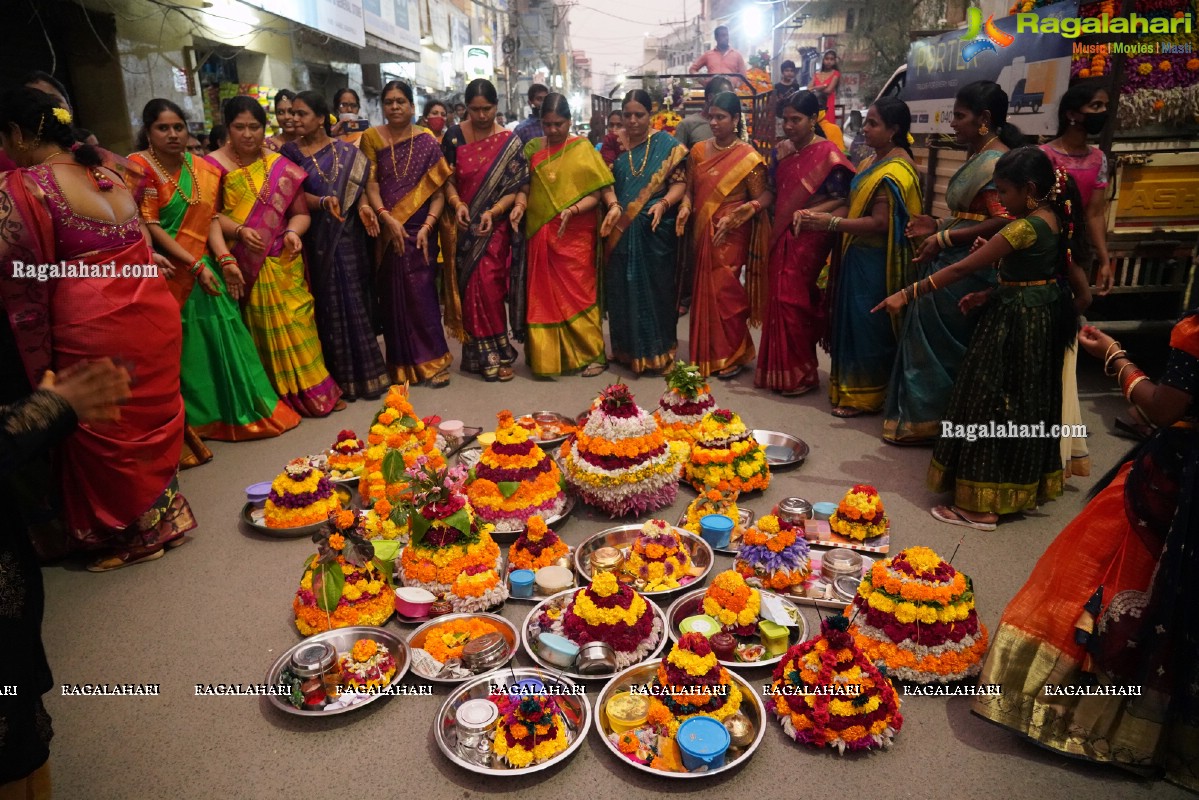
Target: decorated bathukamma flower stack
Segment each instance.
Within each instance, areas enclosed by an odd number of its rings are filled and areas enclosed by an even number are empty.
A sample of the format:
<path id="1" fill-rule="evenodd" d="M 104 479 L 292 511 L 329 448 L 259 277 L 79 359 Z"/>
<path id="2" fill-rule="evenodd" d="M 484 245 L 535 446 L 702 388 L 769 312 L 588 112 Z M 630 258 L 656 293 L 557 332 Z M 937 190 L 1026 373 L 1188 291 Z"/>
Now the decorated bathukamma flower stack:
<path id="1" fill-rule="evenodd" d="M 746 531 L 735 561 L 735 569 L 745 578 L 755 578 L 768 590 L 786 592 L 802 586 L 811 573 L 810 550 L 802 531 L 774 515 L 767 515 L 759 519 L 755 526 Z"/>
<path id="2" fill-rule="evenodd" d="M 323 522 L 340 509 L 340 503 L 326 474 L 310 465 L 307 459 L 294 459 L 272 482 L 264 511 L 264 522 L 267 527 L 277 529 L 298 527 Z"/>
<path id="3" fill-rule="evenodd" d="M 538 617 L 530 622 L 530 638 L 535 639 L 544 632 L 566 637 L 579 646 L 596 641 L 605 642 L 615 650 L 617 669 L 622 669 L 645 660 L 654 650 L 664 634 L 661 622 L 644 597 L 630 587 L 619 583 L 611 572 L 598 573 L 590 585 L 576 591 L 564 607 L 549 605 Z"/>
<path id="4" fill-rule="evenodd" d="M 419 418 L 409 400 L 407 386 L 392 385 L 389 390 L 383 406 L 370 427 L 362 477 L 359 483 L 359 493 L 366 510 L 366 531 L 370 538 L 407 540 L 412 496 L 407 473 L 421 457 L 433 470 L 445 467 L 445 459 L 436 446 L 437 432 Z"/>
<path id="5" fill-rule="evenodd" d="M 489 699 L 497 705 L 500 714 L 493 746 L 494 753 L 510 766 L 520 768 L 545 762 L 567 749 L 569 743 L 566 733 L 566 722 L 560 706 L 553 696 L 521 693 L 520 695 L 492 695 Z"/>
<path id="6" fill-rule="evenodd" d="M 889 524 L 879 493 L 873 486 L 861 484 L 853 486 L 841 501 L 829 521 L 830 527 L 833 532 L 846 537 L 861 541 L 877 538 L 887 533 Z"/>
<path id="7" fill-rule="evenodd" d="M 457 612 L 479 611 L 503 602 L 508 596 L 507 583 L 499 578 L 500 551 L 490 534 L 492 526 L 478 519 L 466 498 L 464 487 L 467 472 L 462 468 L 436 470 L 419 457 L 407 474 L 414 496 L 414 510 L 410 518 L 411 540 L 402 553 L 400 567 L 404 585 L 418 587 L 445 598 Z"/>
<path id="8" fill-rule="evenodd" d="M 976 614 L 971 580 L 926 547 L 911 547 L 886 560 L 875 563 L 861 581 L 854 602 L 857 612 L 851 632 L 858 647 L 875 663 L 885 665 L 888 673 L 898 678 L 923 683 L 956 681 L 972 677 L 979 673 L 988 642 L 987 630 Z"/>
<path id="9" fill-rule="evenodd" d="M 704 415 L 717 406 L 710 392 L 709 385 L 696 365 L 677 361 L 666 377 L 667 389 L 660 398 L 654 414 L 667 438 L 680 441 L 689 445 L 694 442 Z"/>
<path id="10" fill-rule="evenodd" d="M 695 716 L 708 716 L 721 721 L 738 712 L 743 699 L 741 691 L 726 668 L 720 665 L 706 637 L 697 633 L 687 633 L 680 638 L 660 665 L 652 685 L 649 711 L 647 721 L 674 736 L 683 722 Z"/>
<path id="11" fill-rule="evenodd" d="M 683 528 L 696 535 L 701 535 L 701 521 L 704 516 L 719 515 L 729 518 L 735 524 L 730 539 L 731 543 L 739 541 L 745 533 L 741 526 L 740 513 L 737 503 L 738 492 L 731 490 L 707 489 L 699 494 L 687 507 Z"/>
<path id="12" fill-rule="evenodd" d="M 639 589 L 650 592 L 677 588 L 690 577 L 691 565 L 690 555 L 684 543 L 671 526 L 663 520 L 651 519 L 645 523 L 630 546 L 629 554 L 621 569 L 621 580 L 630 582 Z"/>
<path id="13" fill-rule="evenodd" d="M 603 510 L 614 517 L 649 512 L 672 504 L 677 496 L 677 483 L 685 446 L 667 441 L 653 417 L 637 406 L 627 386 L 616 383 L 603 390 L 585 425 L 572 440 L 563 445 L 564 465 L 567 481 L 585 502 Z"/>
<path id="14" fill-rule="evenodd" d="M 467 488 L 468 498 L 477 515 L 484 521 L 494 525 L 497 531 L 508 532 L 523 529 L 531 516 L 538 515 L 545 519 L 559 515 L 565 506 L 564 479 L 557 465 L 530 436 L 529 431 L 516 423 L 511 412 L 506 410 L 499 413 L 495 442 L 486 447 L 472 471 L 472 478 Z"/>
<path id="15" fill-rule="evenodd" d="M 707 413 L 701 422 L 683 475 L 697 491 L 713 488 L 728 491 L 746 492 L 766 489 L 770 481 L 770 472 L 764 449 L 736 413 L 726 409 L 716 409 Z"/>
<path id="16" fill-rule="evenodd" d="M 386 647 L 380 647 L 374 640 L 365 638 L 355 642 L 350 651 L 341 655 L 339 661 L 343 685 L 364 689 L 381 688 L 389 684 L 397 669 L 396 659 Z"/>
<path id="17" fill-rule="evenodd" d="M 394 612 L 394 599 L 385 564 L 376 558 L 373 544 L 363 537 L 357 516 L 352 511 L 340 511 L 312 537 L 319 551 L 308 560 L 293 602 L 296 626 L 302 634 L 309 635 L 332 629 L 353 626 L 378 626 L 383 624 Z"/>
<path id="18" fill-rule="evenodd" d="M 521 569 L 535 572 L 543 567 L 557 565 L 566 566 L 569 549 L 556 533 L 550 530 L 541 517 L 536 515 L 529 518 L 526 529 L 509 548 L 508 566 L 510 571 Z"/>
<path id="19" fill-rule="evenodd" d="M 361 478 L 365 467 L 366 450 L 364 442 L 351 430 L 341 430 L 337 436 L 337 440 L 328 453 L 327 460 L 331 476 L 336 479 Z"/>
<path id="20" fill-rule="evenodd" d="M 821 635 L 792 647 L 774 670 L 770 694 L 766 699 L 767 706 L 780 721 L 786 733 L 799 742 L 817 747 L 830 746 L 842 753 L 890 746 L 903 721 L 899 708 L 899 699 L 893 686 L 855 645 L 844 616 L 839 615 L 822 621 Z"/>

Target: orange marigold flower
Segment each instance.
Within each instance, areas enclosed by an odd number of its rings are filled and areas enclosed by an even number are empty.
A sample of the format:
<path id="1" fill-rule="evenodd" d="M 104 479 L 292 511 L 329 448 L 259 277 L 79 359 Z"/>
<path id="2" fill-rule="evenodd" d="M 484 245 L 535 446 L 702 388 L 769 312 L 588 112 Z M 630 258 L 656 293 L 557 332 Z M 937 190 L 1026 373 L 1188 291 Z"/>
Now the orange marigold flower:
<path id="1" fill-rule="evenodd" d="M 341 550 L 345 545 L 346 539 L 340 534 L 333 533 L 329 538 L 329 544 L 332 549 L 337 550 Z"/>

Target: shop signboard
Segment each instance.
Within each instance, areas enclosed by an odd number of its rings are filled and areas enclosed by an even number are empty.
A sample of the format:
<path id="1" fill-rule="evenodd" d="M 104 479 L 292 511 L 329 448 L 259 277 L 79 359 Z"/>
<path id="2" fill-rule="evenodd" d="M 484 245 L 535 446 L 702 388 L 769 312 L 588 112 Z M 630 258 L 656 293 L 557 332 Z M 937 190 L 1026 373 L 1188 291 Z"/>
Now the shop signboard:
<path id="1" fill-rule="evenodd" d="M 491 80 L 494 76 L 493 65 L 493 47 L 486 45 L 470 45 L 465 48 L 464 58 L 465 70 L 468 80 L 481 79 Z"/>
<path id="2" fill-rule="evenodd" d="M 420 51 L 419 16 L 414 0 L 362 0 L 363 19 L 365 31 L 383 40 L 416 52 Z"/>
<path id="3" fill-rule="evenodd" d="M 320 32 L 359 47 L 365 46 L 365 33 L 362 4 L 362 0 L 245 0 L 250 4 L 276 15 L 299 23 Z"/>

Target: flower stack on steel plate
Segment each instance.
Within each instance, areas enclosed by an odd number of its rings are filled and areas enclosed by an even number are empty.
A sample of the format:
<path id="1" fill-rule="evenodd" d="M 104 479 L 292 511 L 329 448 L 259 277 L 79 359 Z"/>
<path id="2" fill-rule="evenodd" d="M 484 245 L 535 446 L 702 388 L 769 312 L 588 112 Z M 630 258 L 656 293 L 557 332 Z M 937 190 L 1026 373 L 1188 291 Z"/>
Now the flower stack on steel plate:
<path id="1" fill-rule="evenodd" d="M 748 579 L 755 578 L 768 590 L 784 593 L 802 587 L 811 573 L 810 549 L 802 531 L 774 515 L 766 515 L 759 519 L 756 525 L 746 531 L 735 561 L 735 570 Z"/>
<path id="2" fill-rule="evenodd" d="M 725 409 L 716 409 L 709 412 L 701 422 L 683 475 L 698 492 L 713 488 L 725 491 L 747 492 L 767 489 L 771 477 L 765 451 L 735 412 Z"/>
<path id="3" fill-rule="evenodd" d="M 511 412 L 506 410 L 499 413 L 495 442 L 486 447 L 471 472 L 467 492 L 471 505 L 482 520 L 495 526 L 497 531 L 510 532 L 524 529 L 531 516 L 538 515 L 545 519 L 560 515 L 566 503 L 565 480 L 557 465 L 530 436 L 529 431 L 516 423 Z"/>
<path id="4" fill-rule="evenodd" d="M 364 537 L 360 520 L 353 511 L 338 511 L 313 537 L 319 551 L 308 560 L 293 602 L 296 626 L 302 634 L 309 635 L 336 628 L 355 626 L 378 626 L 384 624 L 394 611 L 394 600 L 387 565 L 376 557 L 373 544 Z"/>
<path id="5" fill-rule="evenodd" d="M 716 407 L 716 402 L 712 396 L 707 382 L 696 365 L 677 361 L 666 377 L 667 389 L 660 398 L 654 414 L 667 438 L 683 442 L 689 445 L 694 442 L 704 415 Z"/>
<path id="6" fill-rule="evenodd" d="M 665 633 L 660 620 L 644 597 L 629 586 L 621 585 L 611 572 L 597 574 L 590 585 L 576 591 L 564 605 L 547 604 L 539 615 L 530 622 L 529 638 L 534 641 L 544 632 L 566 637 L 579 646 L 598 641 L 608 643 L 616 653 L 617 669 L 623 669 L 646 659 L 654 650 Z"/>
<path id="7" fill-rule="evenodd" d="M 267 527 L 277 529 L 296 528 L 325 521 L 332 514 L 339 510 L 340 504 L 327 475 L 309 464 L 305 458 L 292 460 L 273 481 L 265 506 L 264 521 Z"/>

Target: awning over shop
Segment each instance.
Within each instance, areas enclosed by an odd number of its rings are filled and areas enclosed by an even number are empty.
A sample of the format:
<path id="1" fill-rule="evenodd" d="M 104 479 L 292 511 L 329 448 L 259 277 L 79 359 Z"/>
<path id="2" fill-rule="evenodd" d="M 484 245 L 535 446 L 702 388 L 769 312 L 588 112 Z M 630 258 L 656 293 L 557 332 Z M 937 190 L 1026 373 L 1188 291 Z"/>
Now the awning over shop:
<path id="1" fill-rule="evenodd" d="M 366 33 L 366 43 L 360 52 L 360 64 L 377 64 L 393 62 L 420 62 L 420 51 L 386 41 L 370 33 Z"/>

